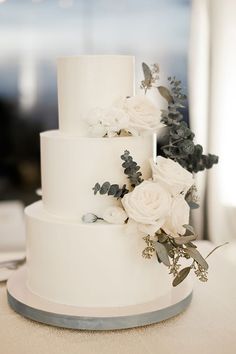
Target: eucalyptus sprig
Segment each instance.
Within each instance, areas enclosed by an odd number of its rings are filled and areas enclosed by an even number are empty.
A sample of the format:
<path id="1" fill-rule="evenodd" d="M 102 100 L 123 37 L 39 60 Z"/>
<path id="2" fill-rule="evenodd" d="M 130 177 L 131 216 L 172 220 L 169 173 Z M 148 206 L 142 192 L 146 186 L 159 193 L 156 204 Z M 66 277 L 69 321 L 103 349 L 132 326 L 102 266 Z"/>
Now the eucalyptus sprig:
<path id="1" fill-rule="evenodd" d="M 169 274 L 173 274 L 174 278 L 172 284 L 174 287 L 178 285 L 187 277 L 191 270 L 193 270 L 198 279 L 203 282 L 207 282 L 208 268 L 208 264 L 206 260 L 214 251 L 226 244 L 220 245 L 215 248 L 204 258 L 197 249 L 197 246 L 193 242 L 198 238 L 191 225 L 184 225 L 186 232 L 184 236 L 174 237 L 165 233 L 162 229 L 159 231 L 152 237 L 148 235 L 143 238 L 147 246 L 142 253 L 143 257 L 149 259 L 155 254 L 159 263 L 162 263 L 169 268 Z M 180 262 L 181 258 L 192 261 L 190 265 L 181 269 L 181 264 Z"/>
<path id="2" fill-rule="evenodd" d="M 132 187 L 134 187 L 138 185 L 143 182 L 142 174 L 140 171 L 140 167 L 133 159 L 133 158 L 128 150 L 125 150 L 121 158 L 124 162 L 122 164 L 123 169 L 124 167 L 124 172 L 127 176 L 130 182 Z"/>
<path id="3" fill-rule="evenodd" d="M 122 153 L 121 158 L 124 162 L 123 161 L 122 166 L 124 169 L 124 174 L 126 175 L 130 182 L 131 187 L 135 187 L 136 186 L 143 182 L 142 175 L 140 171 L 140 167 L 133 159 L 133 158 L 128 150 L 125 150 L 123 154 Z M 98 192 L 102 195 L 106 195 L 112 196 L 118 199 L 123 198 L 125 194 L 126 194 L 130 191 L 126 188 L 126 184 L 125 184 L 121 187 L 117 184 L 111 184 L 111 183 L 107 181 L 101 184 L 97 182 L 93 188 L 92 188 L 94 192 L 95 196 Z"/>
<path id="4" fill-rule="evenodd" d="M 102 195 L 104 195 L 106 194 L 110 196 L 112 196 L 118 199 L 123 198 L 123 196 L 129 192 L 130 191 L 126 188 L 126 184 L 125 184 L 121 187 L 120 188 L 118 184 L 111 184 L 110 182 L 106 181 L 101 185 L 98 183 L 97 182 L 93 188 L 94 194 L 95 196 L 98 192 Z"/>
<path id="5" fill-rule="evenodd" d="M 187 96 L 183 93 L 183 89 L 181 85 L 181 81 L 176 79 L 176 77 L 168 77 L 168 88 L 163 86 L 158 86 L 159 75 L 157 76 L 155 67 L 160 67 L 156 64 L 150 68 L 145 62 L 142 65 L 144 75 L 144 79 L 141 83 L 141 88 L 144 89 L 145 93 L 152 88 L 156 88 L 164 99 L 168 102 L 168 106 L 167 110 L 162 110 L 161 115 L 161 120 L 168 128 L 168 133 L 166 134 L 167 144 L 161 147 L 162 152 L 165 157 L 168 157 L 176 161 L 188 171 L 198 173 L 196 172 L 211 168 L 214 164 L 218 163 L 218 156 L 211 154 L 207 155 L 203 154 L 203 149 L 201 145 L 194 143 L 194 134 L 183 119 L 183 109 L 185 108 Z"/>

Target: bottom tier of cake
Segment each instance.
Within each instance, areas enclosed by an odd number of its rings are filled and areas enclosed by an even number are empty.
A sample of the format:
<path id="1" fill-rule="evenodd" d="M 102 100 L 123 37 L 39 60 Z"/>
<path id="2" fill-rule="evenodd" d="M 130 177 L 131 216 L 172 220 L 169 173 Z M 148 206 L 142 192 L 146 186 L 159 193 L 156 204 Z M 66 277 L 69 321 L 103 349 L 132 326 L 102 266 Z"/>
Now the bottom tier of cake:
<path id="1" fill-rule="evenodd" d="M 54 302 L 82 307 L 113 307 L 128 306 L 148 302 L 170 293 L 171 281 L 167 268 L 158 263 L 155 257 L 149 260 L 143 258 L 142 254 L 145 244 L 141 236 L 127 232 L 126 225 L 116 225 L 99 222 L 92 224 L 83 224 L 79 222 L 63 221 L 45 212 L 42 202 L 38 202 L 26 208 L 27 242 L 27 285 L 30 291 L 42 297 Z"/>

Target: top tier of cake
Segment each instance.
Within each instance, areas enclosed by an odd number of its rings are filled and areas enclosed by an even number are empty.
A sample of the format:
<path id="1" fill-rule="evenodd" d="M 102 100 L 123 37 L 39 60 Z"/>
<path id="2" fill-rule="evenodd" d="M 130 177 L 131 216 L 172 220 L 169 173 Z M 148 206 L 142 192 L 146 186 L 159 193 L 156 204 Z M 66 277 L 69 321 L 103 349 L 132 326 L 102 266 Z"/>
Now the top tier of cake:
<path id="1" fill-rule="evenodd" d="M 90 111 L 96 108 L 108 108 L 115 101 L 120 98 L 134 95 L 134 57 L 121 55 L 83 55 L 83 56 L 59 58 L 57 64 L 58 86 L 59 122 L 59 128 L 61 132 L 83 136 L 87 136 L 88 127 L 86 123 L 86 118 Z"/>

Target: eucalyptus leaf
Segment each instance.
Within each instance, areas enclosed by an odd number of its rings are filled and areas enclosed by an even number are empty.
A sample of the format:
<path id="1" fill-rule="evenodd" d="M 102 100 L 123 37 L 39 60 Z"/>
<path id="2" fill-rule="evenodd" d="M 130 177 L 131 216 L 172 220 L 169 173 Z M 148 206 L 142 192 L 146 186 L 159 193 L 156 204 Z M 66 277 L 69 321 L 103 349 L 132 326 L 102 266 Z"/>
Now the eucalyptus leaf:
<path id="1" fill-rule="evenodd" d="M 133 159 L 133 158 L 128 150 L 125 150 L 123 155 L 121 155 L 121 159 L 125 162 L 122 163 L 122 167 L 124 168 L 124 172 L 127 176 L 131 183 L 131 186 L 134 187 L 138 185 L 143 181 L 142 177 L 142 173 L 138 170 L 140 170 L 140 166 L 138 166 L 136 162 Z"/>
<path id="2" fill-rule="evenodd" d="M 121 198 L 121 197 L 123 193 L 123 189 L 118 189 L 114 196 L 115 197 L 118 199 Z"/>
<path id="3" fill-rule="evenodd" d="M 162 263 L 162 262 L 159 257 L 156 251 L 156 255 L 158 263 Z"/>
<path id="4" fill-rule="evenodd" d="M 100 189 L 100 184 L 98 183 L 97 182 L 93 188 L 95 196 Z"/>
<path id="5" fill-rule="evenodd" d="M 163 243 L 164 247 L 165 247 L 170 258 L 174 258 L 174 256 L 173 252 L 175 248 L 175 247 L 172 243 L 168 242 L 164 242 L 166 243 Z"/>
<path id="6" fill-rule="evenodd" d="M 170 92 L 166 87 L 162 86 L 158 86 L 157 88 L 162 97 L 164 97 L 168 103 L 174 103 L 174 100 Z"/>
<path id="7" fill-rule="evenodd" d="M 119 188 L 119 185 L 117 184 L 112 184 L 109 189 L 108 191 L 108 195 L 114 195 L 118 192 Z"/>
<path id="8" fill-rule="evenodd" d="M 208 263 L 206 261 L 196 248 L 189 247 L 185 249 L 185 252 L 197 262 L 203 269 L 207 270 L 208 268 Z"/>
<path id="9" fill-rule="evenodd" d="M 100 194 L 102 195 L 106 194 L 108 191 L 110 187 L 110 183 L 108 182 L 104 182 L 102 186 L 101 185 Z"/>
<path id="10" fill-rule="evenodd" d="M 155 246 L 155 249 L 159 258 L 166 266 L 170 266 L 170 261 L 168 255 L 168 253 L 164 245 L 157 241 L 154 246 Z"/>
<path id="11" fill-rule="evenodd" d="M 182 141 L 179 145 L 179 147 L 182 153 L 191 154 L 195 153 L 194 152 L 194 143 L 190 140 L 186 140 Z"/>
<path id="12" fill-rule="evenodd" d="M 195 235 L 195 232 L 192 226 L 187 224 L 184 224 L 183 227 L 187 230 L 185 235 L 187 236 L 190 235 Z M 188 230 L 188 235 L 187 233 Z"/>
<path id="13" fill-rule="evenodd" d="M 162 234 L 158 234 L 158 241 L 161 243 L 163 243 L 167 241 L 168 239 L 168 235 L 164 234 L 163 232 Z"/>
<path id="14" fill-rule="evenodd" d="M 188 247 L 197 248 L 197 246 L 191 242 L 189 242 L 185 245 Z"/>
<path id="15" fill-rule="evenodd" d="M 142 65 L 143 72 L 144 76 L 144 84 L 146 87 L 150 87 L 152 82 L 152 74 L 151 70 L 147 64 L 143 62 Z"/>
<path id="16" fill-rule="evenodd" d="M 190 202 L 187 202 L 191 210 L 192 208 L 194 210 L 199 208 L 200 207 L 199 204 L 196 203 L 192 201 L 188 201 Z"/>
<path id="17" fill-rule="evenodd" d="M 174 241 L 177 245 L 182 245 L 190 242 L 196 240 L 196 235 L 190 235 L 188 236 L 180 236 L 175 238 Z"/>
<path id="18" fill-rule="evenodd" d="M 181 283 L 188 275 L 191 269 L 191 267 L 185 267 L 187 268 L 183 268 L 174 279 L 172 283 L 173 286 L 175 287 Z"/>

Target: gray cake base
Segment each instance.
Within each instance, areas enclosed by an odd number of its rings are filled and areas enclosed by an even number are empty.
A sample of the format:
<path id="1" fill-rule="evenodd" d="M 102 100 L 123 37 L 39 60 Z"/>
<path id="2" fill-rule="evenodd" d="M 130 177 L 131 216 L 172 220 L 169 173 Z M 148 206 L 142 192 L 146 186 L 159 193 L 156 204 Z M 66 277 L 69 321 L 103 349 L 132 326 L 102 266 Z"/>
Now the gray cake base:
<path id="1" fill-rule="evenodd" d="M 192 296 L 192 284 L 191 280 L 186 279 L 178 288 L 170 288 L 169 292 L 163 296 L 151 302 L 142 304 L 124 307 L 104 308 L 82 308 L 51 302 L 30 292 L 26 286 L 26 269 L 24 267 L 14 273 L 8 281 L 7 286 L 8 302 L 12 309 L 21 315 L 32 320 L 46 324 L 65 328 L 87 330 L 112 330 L 132 328 L 157 323 L 175 316 L 185 310 L 191 302 Z"/>

